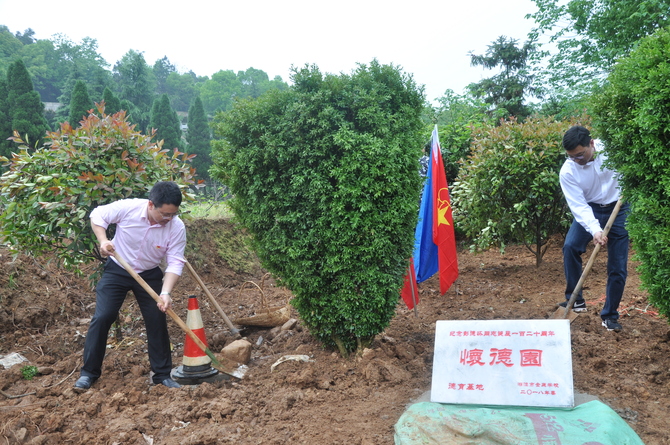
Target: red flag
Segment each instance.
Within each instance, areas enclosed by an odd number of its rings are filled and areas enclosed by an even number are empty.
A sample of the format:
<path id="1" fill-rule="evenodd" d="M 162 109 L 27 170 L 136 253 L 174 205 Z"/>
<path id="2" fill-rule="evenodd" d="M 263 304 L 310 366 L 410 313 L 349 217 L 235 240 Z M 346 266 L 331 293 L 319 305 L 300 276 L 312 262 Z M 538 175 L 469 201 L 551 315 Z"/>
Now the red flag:
<path id="1" fill-rule="evenodd" d="M 448 187 L 439 143 L 439 139 L 436 125 L 432 133 L 431 144 L 433 205 L 433 241 L 438 247 L 438 254 L 440 293 L 444 295 L 458 276 L 458 268 L 453 218 Z"/>
<path id="2" fill-rule="evenodd" d="M 401 295 L 409 310 L 414 308 L 415 304 L 419 304 L 419 296 L 417 283 L 415 278 L 415 274 L 414 263 L 412 258 L 410 258 L 409 269 L 409 273 L 405 275 L 405 279 L 403 288 L 401 292 Z"/>

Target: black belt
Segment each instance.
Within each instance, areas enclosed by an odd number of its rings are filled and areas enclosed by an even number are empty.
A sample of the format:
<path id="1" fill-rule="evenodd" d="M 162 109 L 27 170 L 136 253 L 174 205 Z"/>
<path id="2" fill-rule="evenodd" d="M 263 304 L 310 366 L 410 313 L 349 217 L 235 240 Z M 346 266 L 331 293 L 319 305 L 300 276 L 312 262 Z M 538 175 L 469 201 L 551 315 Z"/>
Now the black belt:
<path id="1" fill-rule="evenodd" d="M 616 201 L 606 204 L 592 203 L 588 203 L 593 207 L 595 207 L 606 208 L 614 206 L 617 202 L 618 201 Z"/>

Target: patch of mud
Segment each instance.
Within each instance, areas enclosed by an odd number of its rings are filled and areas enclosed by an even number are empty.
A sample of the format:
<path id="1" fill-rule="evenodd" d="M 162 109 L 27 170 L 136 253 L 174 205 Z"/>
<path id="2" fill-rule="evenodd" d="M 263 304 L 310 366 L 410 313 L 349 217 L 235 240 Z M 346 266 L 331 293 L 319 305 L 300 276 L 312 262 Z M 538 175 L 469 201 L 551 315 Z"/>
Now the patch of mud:
<path id="1" fill-rule="evenodd" d="M 393 426 L 408 404 L 430 389 L 435 320 L 546 318 L 562 298 L 563 283 L 560 241 L 551 246 L 540 269 L 535 267 L 535 259 L 524 247 L 512 246 L 502 255 L 496 250 L 475 255 L 461 249 L 459 253 L 460 279 L 445 296 L 439 296 L 437 276 L 419 285 L 421 301 L 416 314 L 400 304 L 390 326 L 362 355 L 345 359 L 318 344 L 300 323 L 285 332 L 263 328 L 246 328 L 242 334 L 254 346 L 248 372 L 243 380 L 205 383 L 176 390 L 150 384 L 144 325 L 132 295 L 122 308 L 118 330 L 111 333 L 102 376 L 84 395 L 71 390 L 81 365 L 83 342 L 94 307 L 94 295 L 85 278 L 74 277 L 49 263 L 24 256 L 15 261 L 0 248 L 0 354 L 18 352 L 41 371 L 33 380 L 22 379 L 21 364 L 0 372 L 0 388 L 7 397 L 0 396 L 0 436 L 4 444 L 238 444 L 393 444 Z M 596 396 L 620 413 L 647 445 L 670 445 L 666 416 L 670 406 L 670 329 L 666 320 L 658 317 L 647 303 L 632 262 L 628 284 L 622 304 L 624 331 L 618 334 L 602 329 L 598 314 L 603 302 L 606 254 L 599 255 L 584 290 L 589 309 L 572 323 L 574 390 Z M 229 261 L 223 260 L 221 243 L 212 242 L 237 229 L 228 223 L 207 221 L 189 224 L 189 259 L 230 319 L 251 316 L 260 308 L 259 294 L 251 289 L 239 290 L 244 281 L 261 282 L 265 273 L 246 253 Z M 185 320 L 187 296 L 197 294 L 210 347 L 217 353 L 234 339 L 209 300 L 186 273 L 174 291 L 175 312 Z M 271 307 L 286 304 L 287 290 L 276 287 L 272 279 L 265 279 L 264 290 Z M 182 363 L 184 335 L 175 324 L 170 325 L 175 367 Z M 309 355 L 311 362 L 286 361 L 271 371 L 272 364 L 287 354 Z"/>

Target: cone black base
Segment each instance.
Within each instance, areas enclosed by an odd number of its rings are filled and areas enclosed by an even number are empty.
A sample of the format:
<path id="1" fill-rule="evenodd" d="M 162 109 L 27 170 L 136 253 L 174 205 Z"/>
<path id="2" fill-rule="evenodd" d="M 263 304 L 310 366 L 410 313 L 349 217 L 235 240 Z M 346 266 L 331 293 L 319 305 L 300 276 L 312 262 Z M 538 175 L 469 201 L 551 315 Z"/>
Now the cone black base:
<path id="1" fill-rule="evenodd" d="M 230 376 L 223 373 L 219 373 L 216 369 L 209 366 L 202 370 L 198 370 L 194 371 L 193 368 L 202 368 L 200 367 L 184 367 L 183 365 L 172 369 L 171 376 L 175 381 L 183 385 L 195 385 L 207 382 L 211 383 L 226 380 L 231 380 Z"/>

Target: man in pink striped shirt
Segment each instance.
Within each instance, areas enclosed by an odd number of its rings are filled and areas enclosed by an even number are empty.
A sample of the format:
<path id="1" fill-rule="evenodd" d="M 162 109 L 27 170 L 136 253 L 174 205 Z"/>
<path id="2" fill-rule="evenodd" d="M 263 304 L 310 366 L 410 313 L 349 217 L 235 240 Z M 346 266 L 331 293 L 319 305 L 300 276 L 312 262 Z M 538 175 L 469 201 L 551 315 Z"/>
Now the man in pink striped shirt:
<path id="1" fill-rule="evenodd" d="M 148 350 L 153 382 L 177 389 L 180 385 L 170 378 L 172 363 L 169 337 L 165 312 L 171 307 L 171 292 L 181 275 L 185 261 L 184 252 L 186 241 L 185 225 L 178 216 L 183 194 L 175 182 L 162 181 L 154 185 L 149 194 L 149 199 L 125 199 L 95 208 L 90 215 L 92 229 L 98 241 L 101 254 L 109 257 L 105 265 L 103 275 L 96 287 L 96 308 L 87 333 L 84 351 L 84 363 L 74 389 L 79 392 L 87 391 L 101 375 L 109 329 L 116 319 L 128 291 L 132 289 L 144 319 L 147 335 Z M 110 255 L 116 251 L 159 295 L 162 301 L 159 305 L 116 260 Z M 112 241 L 107 236 L 107 229 L 112 224 L 117 225 Z M 166 259 L 167 267 L 164 273 L 158 265 Z"/>

